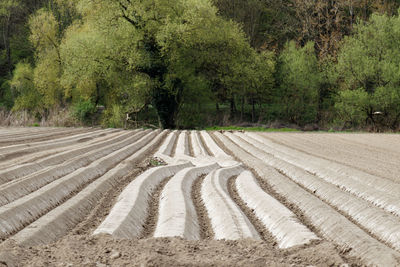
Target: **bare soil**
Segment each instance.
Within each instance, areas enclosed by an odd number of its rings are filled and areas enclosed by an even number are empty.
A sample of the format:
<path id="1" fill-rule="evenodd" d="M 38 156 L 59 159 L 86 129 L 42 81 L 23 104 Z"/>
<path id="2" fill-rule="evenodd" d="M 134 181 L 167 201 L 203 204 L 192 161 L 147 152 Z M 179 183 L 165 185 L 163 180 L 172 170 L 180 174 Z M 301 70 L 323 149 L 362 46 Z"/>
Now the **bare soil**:
<path id="1" fill-rule="evenodd" d="M 202 239 L 213 239 L 214 235 L 214 233 L 212 229 L 211 222 L 204 204 L 201 197 L 201 186 L 206 176 L 205 175 L 197 178 L 193 184 L 191 194 L 196 211 L 198 220 L 199 220 L 200 230 L 200 235 Z"/>
<path id="2" fill-rule="evenodd" d="M 54 244 L 28 248 L 22 248 L 10 242 L 0 255 L 0 265 L 11 266 L 311 266 L 340 266 L 343 262 L 333 246 L 327 242 L 286 250 L 275 250 L 267 243 L 263 241 L 246 240 L 234 241 L 218 241 L 214 240 L 188 241 L 178 238 L 157 238 L 130 240 L 114 240 L 108 236 L 72 235 Z"/>
<path id="3" fill-rule="evenodd" d="M 262 241 L 248 240 L 229 241 L 225 240 L 213 240 L 214 235 L 208 215 L 201 198 L 201 186 L 205 176 L 198 177 L 193 184 L 191 194 L 196 209 L 201 231 L 201 241 L 189 241 L 179 238 L 151 238 L 157 222 L 160 196 L 165 185 L 169 180 L 168 178 L 154 190 L 150 204 L 149 213 L 142 238 L 130 240 L 116 240 L 107 235 L 92 236 L 93 232 L 109 213 L 123 189 L 141 173 L 151 167 L 166 164 L 159 159 L 152 158 L 153 150 L 146 155 L 146 160 L 137 165 L 132 173 L 120 179 L 119 184 L 104 194 L 101 200 L 97 203 L 88 216 L 65 236 L 56 242 L 46 245 L 31 247 L 21 247 L 10 239 L 0 242 L 0 266 L 150 266 L 347 266 L 361 266 L 360 260 L 348 257 L 349 253 L 340 249 L 328 240 L 322 238 L 322 234 L 303 213 L 299 208 L 277 193 L 272 186 L 253 171 L 261 188 L 274 197 L 296 214 L 299 220 L 323 239 L 309 244 L 288 249 L 279 249 L 275 239 L 238 195 L 235 185 L 235 177 L 230 178 L 228 186 L 230 196 L 241 209 L 262 237 Z M 272 141 L 299 151 L 358 169 L 397 182 L 399 181 L 398 171 L 400 167 L 394 166 L 400 154 L 395 148 L 400 147 L 396 142 L 400 140 L 399 136 L 374 135 L 362 136 L 357 134 L 354 144 L 350 135 L 337 135 L 326 140 L 329 135 L 303 134 L 273 134 L 266 136 Z M 190 155 L 193 155 L 192 132 L 187 133 Z M 351 217 L 347 216 L 348 220 L 379 241 L 384 243 L 355 222 Z M 233 154 L 216 138 L 211 134 L 216 143 L 228 154 Z M 200 139 L 208 154 L 212 154 L 200 134 Z M 172 152 L 174 156 L 178 138 L 176 138 Z M 69 198 L 78 192 L 80 188 L 67 197 Z M 74 135 L 68 132 L 60 136 Z M 88 138 L 82 138 L 81 142 L 87 142 Z M 45 139 L 51 139 L 59 136 L 55 135 Z M 78 129 L 74 134 L 82 131 Z M 315 193 L 304 189 L 309 193 Z"/>
<path id="4" fill-rule="evenodd" d="M 168 177 L 161 182 L 154 190 L 152 194 L 151 198 L 149 202 L 149 206 L 147 214 L 147 218 L 144 224 L 144 229 L 142 234 L 142 238 L 150 237 L 154 234 L 157 224 L 158 220 L 159 210 L 160 198 L 163 190 L 166 185 L 171 179 L 173 176 L 169 177 Z"/>
<path id="5" fill-rule="evenodd" d="M 235 183 L 237 176 L 233 176 L 235 177 L 231 177 L 228 181 L 228 190 L 230 195 L 235 202 L 246 216 L 257 231 L 262 239 L 271 245 L 271 247 L 278 245 L 274 237 L 267 230 L 262 222 L 258 219 L 254 213 L 254 212 L 255 211 L 248 207 L 245 203 L 240 197 L 238 193 L 236 188 Z"/>

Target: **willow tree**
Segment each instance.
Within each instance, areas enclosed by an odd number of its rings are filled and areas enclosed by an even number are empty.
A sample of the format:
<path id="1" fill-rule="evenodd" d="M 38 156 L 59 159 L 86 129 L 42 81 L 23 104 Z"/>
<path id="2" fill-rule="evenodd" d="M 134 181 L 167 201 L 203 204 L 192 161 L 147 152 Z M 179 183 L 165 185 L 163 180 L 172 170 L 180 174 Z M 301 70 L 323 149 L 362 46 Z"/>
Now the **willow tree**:
<path id="1" fill-rule="evenodd" d="M 142 1 L 126 0 L 87 1 L 83 0 L 76 5 L 81 17 L 68 29 L 61 46 L 61 57 L 65 63 L 62 82 L 68 93 L 82 95 L 87 98 L 105 97 L 105 102 L 109 101 L 108 105 L 124 104 L 128 112 L 150 104 L 156 108 L 162 128 L 175 128 L 179 113 L 188 108 L 194 108 L 193 102 L 200 109 L 199 103 L 210 99 L 221 90 L 225 90 L 227 86 L 225 81 L 235 74 L 232 67 L 245 62 L 253 53 L 241 29 L 234 23 L 223 19 L 217 15 L 217 10 L 209 1 L 191 0 L 170 1 L 166 0 L 148 0 Z"/>
<path id="2" fill-rule="evenodd" d="M 63 98 L 63 91 L 60 82 L 61 73 L 62 69 L 62 65 L 60 53 L 59 24 L 52 12 L 45 9 L 41 9 L 29 18 L 30 36 L 30 40 L 35 49 L 35 59 L 36 65 L 34 69 L 34 83 L 36 88 L 43 96 L 43 102 L 45 107 L 50 108 L 62 104 Z"/>

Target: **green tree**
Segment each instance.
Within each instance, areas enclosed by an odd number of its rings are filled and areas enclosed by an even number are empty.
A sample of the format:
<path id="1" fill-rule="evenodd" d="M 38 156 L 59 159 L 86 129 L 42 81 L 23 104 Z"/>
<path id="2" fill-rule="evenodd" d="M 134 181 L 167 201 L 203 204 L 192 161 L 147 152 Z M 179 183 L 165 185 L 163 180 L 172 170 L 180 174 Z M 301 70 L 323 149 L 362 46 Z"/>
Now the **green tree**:
<path id="1" fill-rule="evenodd" d="M 62 104 L 63 98 L 63 91 L 60 82 L 61 71 L 62 71 L 59 43 L 59 24 L 52 12 L 45 9 L 41 9 L 29 18 L 30 36 L 30 40 L 35 49 L 35 57 L 36 65 L 34 71 L 34 84 L 36 88 L 44 97 L 44 106 L 47 108 L 53 107 Z"/>
<path id="2" fill-rule="evenodd" d="M 4 50 L 4 55 L 0 54 L 0 58 L 6 63 L 4 67 L 4 74 L 0 72 L 1 76 L 8 74 L 12 71 L 11 40 L 11 34 L 13 22 L 13 18 L 18 11 L 20 10 L 22 5 L 19 1 L 11 0 L 4 0 L 0 2 L 0 23 L 2 31 L 2 38 Z"/>
<path id="3" fill-rule="evenodd" d="M 360 88 L 356 90 L 347 90 L 339 92 L 335 105 L 337 112 L 337 117 L 340 122 L 344 123 L 344 127 L 359 127 L 364 125 L 367 118 L 367 113 L 370 106 L 370 99 L 368 93 L 364 90 Z"/>
<path id="4" fill-rule="evenodd" d="M 34 77 L 33 70 L 30 64 L 26 63 L 18 63 L 15 69 L 13 74 L 13 78 L 10 83 L 12 89 L 16 98 L 13 110 L 27 110 L 33 112 L 42 112 L 42 96 L 36 89 L 33 81 Z"/>
<path id="5" fill-rule="evenodd" d="M 234 23 L 223 19 L 217 15 L 217 11 L 209 1 L 190 0 L 186 1 L 150 0 L 142 1 L 121 1 L 81 1 L 77 9 L 83 19 L 69 27 L 61 45 L 61 57 L 65 65 L 61 83 L 67 90 L 67 95 L 74 97 L 74 94 L 88 98 L 96 99 L 101 95 L 107 95 L 106 101 L 112 100 L 109 106 L 123 102 L 127 111 L 136 111 L 145 106 L 151 104 L 156 108 L 161 124 L 165 128 L 176 128 L 179 113 L 194 107 L 191 103 L 206 103 L 222 90 L 228 90 L 228 81 L 235 77 L 234 69 L 239 69 L 239 65 L 245 63 L 248 57 L 253 55 L 252 50 L 239 27 Z M 201 109 L 202 105 L 196 105 Z"/>
<path id="6" fill-rule="evenodd" d="M 252 47 L 259 49 L 272 48 L 277 48 L 281 49 L 285 43 L 297 35 L 299 25 L 295 10 L 294 1 L 292 0 L 214 0 L 213 2 L 219 10 L 219 14 L 226 18 L 231 19 L 240 24 L 249 40 Z"/>
<path id="7" fill-rule="evenodd" d="M 364 101 L 365 93 L 360 98 L 360 103 L 366 103 L 355 106 L 359 112 L 364 112 L 365 123 L 381 128 L 390 128 L 394 129 L 398 127 L 400 114 L 400 104 L 398 96 L 400 92 L 400 56 L 398 52 L 400 45 L 400 20 L 399 16 L 391 17 L 384 15 L 372 14 L 370 21 L 365 23 L 361 22 L 355 26 L 355 35 L 346 38 L 338 56 L 338 62 L 336 66 L 337 80 L 341 90 L 345 91 L 350 90 L 361 90 L 367 93 L 369 101 Z M 343 112 L 341 102 L 348 101 L 343 96 L 351 96 L 352 99 L 361 94 L 342 93 L 342 98 L 340 98 L 337 107 L 339 112 Z"/>
<path id="8" fill-rule="evenodd" d="M 279 57 L 279 63 L 278 77 L 280 85 L 277 95 L 278 101 L 282 106 L 282 117 L 290 122 L 302 125 L 309 123 L 316 122 L 318 107 L 319 87 L 321 83 L 321 75 L 318 68 L 318 62 L 314 48 L 314 43 L 310 42 L 301 48 L 297 48 L 294 41 L 287 43 L 283 51 Z"/>

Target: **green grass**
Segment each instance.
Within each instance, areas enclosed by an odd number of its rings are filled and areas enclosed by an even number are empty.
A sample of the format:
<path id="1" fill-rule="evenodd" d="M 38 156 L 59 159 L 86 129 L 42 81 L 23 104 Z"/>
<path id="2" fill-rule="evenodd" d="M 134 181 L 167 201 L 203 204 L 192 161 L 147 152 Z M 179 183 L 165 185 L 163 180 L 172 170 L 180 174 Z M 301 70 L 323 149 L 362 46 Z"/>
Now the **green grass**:
<path id="1" fill-rule="evenodd" d="M 234 131 L 240 131 L 238 130 L 247 131 L 266 132 L 299 132 L 299 130 L 290 128 L 274 128 L 254 127 L 248 127 L 228 126 L 224 127 L 216 126 L 212 126 L 214 127 L 209 127 L 205 128 L 205 130 L 210 131 L 216 131 L 220 130 L 229 131 L 229 130 Z"/>

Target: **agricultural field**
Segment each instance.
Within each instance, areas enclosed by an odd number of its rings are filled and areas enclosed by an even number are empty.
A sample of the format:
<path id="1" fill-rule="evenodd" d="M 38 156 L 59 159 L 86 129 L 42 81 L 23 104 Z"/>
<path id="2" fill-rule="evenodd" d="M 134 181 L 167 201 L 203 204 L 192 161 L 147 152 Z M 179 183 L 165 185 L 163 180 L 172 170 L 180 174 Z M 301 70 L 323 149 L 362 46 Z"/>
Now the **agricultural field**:
<path id="1" fill-rule="evenodd" d="M 87 128 L 0 128 L 0 266 L 188 266 L 400 266 L 400 135 L 388 134 L 279 133 L 232 131 L 194 131 L 130 130 Z"/>

